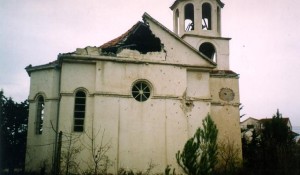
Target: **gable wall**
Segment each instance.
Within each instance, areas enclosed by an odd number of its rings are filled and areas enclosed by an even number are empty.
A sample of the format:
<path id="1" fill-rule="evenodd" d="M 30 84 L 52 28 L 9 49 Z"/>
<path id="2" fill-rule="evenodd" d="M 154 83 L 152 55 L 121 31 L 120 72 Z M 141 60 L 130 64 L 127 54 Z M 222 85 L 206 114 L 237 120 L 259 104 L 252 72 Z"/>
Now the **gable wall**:
<path id="1" fill-rule="evenodd" d="M 150 24 L 149 25 L 151 30 L 156 37 L 160 38 L 162 44 L 164 44 L 164 49 L 166 50 L 167 54 L 167 62 L 175 63 L 186 64 L 197 66 L 208 67 L 214 67 L 214 65 L 199 55 L 199 54 L 177 39 L 175 37 L 164 30 L 163 31 L 161 27 L 149 20 L 146 21 Z"/>

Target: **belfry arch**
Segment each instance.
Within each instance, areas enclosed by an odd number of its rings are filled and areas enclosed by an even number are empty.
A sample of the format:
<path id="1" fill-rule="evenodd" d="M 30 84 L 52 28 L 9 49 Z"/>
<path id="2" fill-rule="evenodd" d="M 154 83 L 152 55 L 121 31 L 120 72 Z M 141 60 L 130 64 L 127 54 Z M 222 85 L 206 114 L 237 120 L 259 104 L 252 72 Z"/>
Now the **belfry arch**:
<path id="1" fill-rule="evenodd" d="M 212 8 L 210 4 L 208 3 L 203 3 L 202 6 L 202 29 L 205 30 L 212 30 Z"/>
<path id="2" fill-rule="evenodd" d="M 208 42 L 205 42 L 201 44 L 199 48 L 199 52 L 200 52 L 213 61 L 216 62 L 216 51 L 215 47 L 212 43 Z"/>
<path id="3" fill-rule="evenodd" d="M 185 35 L 191 35 L 189 34 L 206 36 L 221 37 L 221 11 L 224 5 L 220 0 L 192 0 L 186 1 L 182 0 L 178 0 L 170 7 L 173 11 L 173 21 L 174 33 L 178 34 L 181 37 Z"/>
<path id="4" fill-rule="evenodd" d="M 194 5 L 191 3 L 187 4 L 186 4 L 184 8 L 184 15 L 185 31 L 193 31 L 194 29 L 194 22 L 195 24 L 194 17 Z"/>

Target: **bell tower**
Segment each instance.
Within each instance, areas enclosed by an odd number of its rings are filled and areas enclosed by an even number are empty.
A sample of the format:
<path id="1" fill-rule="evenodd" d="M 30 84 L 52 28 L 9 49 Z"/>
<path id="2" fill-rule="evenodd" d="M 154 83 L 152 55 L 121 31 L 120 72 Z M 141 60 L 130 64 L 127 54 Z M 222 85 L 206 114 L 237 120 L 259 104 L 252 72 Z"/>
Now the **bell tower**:
<path id="1" fill-rule="evenodd" d="M 213 61 L 217 63 L 217 69 L 222 70 L 229 70 L 229 42 L 230 38 L 223 38 L 221 35 L 221 10 L 225 5 L 219 0 L 176 0 L 170 8 L 173 12 L 173 27 L 176 34 L 198 50 L 205 56 Z"/>
<path id="2" fill-rule="evenodd" d="M 229 61 L 229 44 L 230 38 L 221 37 L 221 10 L 225 5 L 219 0 L 176 0 L 170 8 L 173 12 L 174 33 L 176 34 L 199 52 L 203 58 L 209 59 L 217 65 L 213 70 L 209 70 L 209 101 L 206 103 L 210 105 L 209 112 L 219 131 L 218 138 L 218 142 L 229 141 L 229 143 L 234 143 L 235 147 L 239 150 L 238 155 L 241 160 L 242 158 L 242 146 L 240 132 L 240 110 L 239 75 L 230 70 Z M 191 79 L 192 71 L 187 71 L 187 80 Z M 193 87 L 198 91 L 202 91 L 200 84 Z M 187 95 L 189 95 L 189 90 L 187 87 Z"/>

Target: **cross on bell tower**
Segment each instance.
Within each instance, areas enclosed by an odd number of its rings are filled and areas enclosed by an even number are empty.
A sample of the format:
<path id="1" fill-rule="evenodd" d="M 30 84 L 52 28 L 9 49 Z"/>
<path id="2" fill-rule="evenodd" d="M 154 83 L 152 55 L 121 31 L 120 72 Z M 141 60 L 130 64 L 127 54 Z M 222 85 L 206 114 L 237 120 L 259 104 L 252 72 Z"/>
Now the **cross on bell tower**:
<path id="1" fill-rule="evenodd" d="M 219 0 L 176 0 L 170 8 L 173 10 L 173 22 L 174 32 L 208 58 L 217 63 L 217 69 L 224 70 L 229 70 L 229 42 L 230 38 L 225 38 L 221 37 L 221 10 L 225 5 Z"/>

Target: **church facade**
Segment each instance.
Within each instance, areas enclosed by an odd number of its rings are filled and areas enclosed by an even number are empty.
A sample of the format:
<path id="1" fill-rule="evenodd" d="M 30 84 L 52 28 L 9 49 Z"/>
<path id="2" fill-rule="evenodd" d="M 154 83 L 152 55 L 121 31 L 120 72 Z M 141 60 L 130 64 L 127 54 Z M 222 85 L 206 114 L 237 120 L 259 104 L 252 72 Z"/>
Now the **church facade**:
<path id="1" fill-rule="evenodd" d="M 143 21 L 137 23 L 121 36 L 98 47 L 86 47 L 70 53 L 60 54 L 56 60 L 48 64 L 36 66 L 27 65 L 26 70 L 30 77 L 30 86 L 29 103 L 30 101 L 28 132 L 26 166 L 26 171 L 44 171 L 49 173 L 59 169 L 79 174 L 93 167 L 98 160 L 98 165 L 107 165 L 105 170 L 110 173 L 116 174 L 118 170 L 123 168 L 138 171 L 146 170 L 150 164 L 155 165 L 154 172 L 163 172 L 168 164 L 179 170 L 176 161 L 175 155 L 177 151 L 182 149 L 186 141 L 193 136 L 197 128 L 202 126 L 202 121 L 209 113 L 219 129 L 218 141 L 229 140 L 235 143 L 236 147 L 241 149 L 241 140 L 239 120 L 239 75 L 232 71 L 229 66 L 229 44 L 230 38 L 221 37 L 221 10 L 225 4 L 218 0 L 176 0 L 170 8 L 173 12 L 174 31 L 172 32 L 146 13 L 142 16 Z"/>

